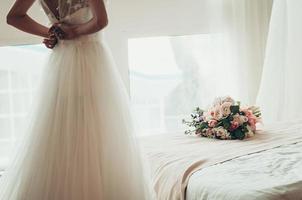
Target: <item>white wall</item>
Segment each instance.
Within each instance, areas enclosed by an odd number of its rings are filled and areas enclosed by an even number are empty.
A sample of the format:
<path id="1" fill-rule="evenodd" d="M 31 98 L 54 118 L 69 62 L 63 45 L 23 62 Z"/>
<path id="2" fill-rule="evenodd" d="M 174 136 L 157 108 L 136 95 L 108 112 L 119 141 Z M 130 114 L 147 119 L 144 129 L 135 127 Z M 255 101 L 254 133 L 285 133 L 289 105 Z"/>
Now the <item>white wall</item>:
<path id="1" fill-rule="evenodd" d="M 24 33 L 22 33 L 12 27 L 11 27 L 6 24 L 6 16 L 9 10 L 14 2 L 14 0 L 2 0 L 0 3 L 0 46 L 11 45 L 20 44 L 24 44 L 37 43 L 41 41 L 41 39 L 37 37 Z M 47 24 L 47 21 L 45 16 L 43 12 L 40 8 L 38 4 L 39 3 L 35 3 L 33 7 L 30 9 L 29 14 L 35 19 L 43 23 L 43 24 Z"/>

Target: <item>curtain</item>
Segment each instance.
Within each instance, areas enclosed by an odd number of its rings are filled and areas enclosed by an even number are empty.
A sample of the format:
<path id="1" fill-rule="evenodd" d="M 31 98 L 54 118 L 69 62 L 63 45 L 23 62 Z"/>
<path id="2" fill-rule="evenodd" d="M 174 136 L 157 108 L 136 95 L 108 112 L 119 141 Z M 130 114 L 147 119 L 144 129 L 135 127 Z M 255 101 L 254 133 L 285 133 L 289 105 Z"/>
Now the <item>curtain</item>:
<path id="1" fill-rule="evenodd" d="M 24 130 L 27 126 L 28 120 L 28 113 L 31 109 L 31 105 L 35 100 L 36 89 L 39 84 L 40 75 L 46 60 L 48 50 L 42 46 L 32 45 L 30 46 L 20 46 L 0 47 L 0 57 L 1 61 L 0 70 L 0 171 L 5 168 L 10 157 L 11 152 L 15 149 L 15 143 L 16 139 L 21 137 Z"/>
<path id="2" fill-rule="evenodd" d="M 237 94 L 234 94 L 237 98 L 245 103 L 255 104 L 261 79 L 263 63 L 264 60 L 266 43 L 270 20 L 272 4 L 272 0 L 219 0 L 215 3 L 221 6 L 221 19 L 217 19 L 219 23 L 216 22 L 219 27 L 218 32 L 223 35 L 223 42 L 221 48 L 222 52 L 217 52 L 217 57 L 223 60 L 224 65 L 229 65 L 229 68 L 232 72 L 231 77 L 237 80 L 231 81 L 231 84 L 236 84 Z M 225 66 L 221 65 L 219 70 L 223 73 Z M 212 12 L 215 13 L 214 9 Z"/>
<path id="3" fill-rule="evenodd" d="M 129 62 L 131 75 L 130 82 L 130 91 L 134 109 L 134 113 L 140 132 L 157 133 L 175 132 L 184 128 L 181 123 L 181 119 L 189 115 L 196 106 L 206 107 L 218 96 L 230 95 L 245 104 L 255 104 L 261 79 L 268 30 L 272 5 L 272 0 L 203 0 L 202 9 L 208 11 L 205 18 L 192 18 L 193 21 L 200 21 L 202 32 L 183 35 L 163 35 L 159 37 L 136 38 L 129 41 Z M 187 23 L 197 24 L 189 21 Z"/>
<path id="4" fill-rule="evenodd" d="M 274 3 L 268 41 L 261 86 L 257 101 L 262 108 L 264 121 L 268 122 L 273 121 L 287 121 L 302 117 L 302 109 L 301 105 L 302 99 L 302 81 L 301 77 L 302 71 L 302 58 L 301 54 L 302 50 L 302 22 L 301 24 L 302 15 L 301 11 L 302 7 L 302 1 L 298 0 L 275 0 Z"/>

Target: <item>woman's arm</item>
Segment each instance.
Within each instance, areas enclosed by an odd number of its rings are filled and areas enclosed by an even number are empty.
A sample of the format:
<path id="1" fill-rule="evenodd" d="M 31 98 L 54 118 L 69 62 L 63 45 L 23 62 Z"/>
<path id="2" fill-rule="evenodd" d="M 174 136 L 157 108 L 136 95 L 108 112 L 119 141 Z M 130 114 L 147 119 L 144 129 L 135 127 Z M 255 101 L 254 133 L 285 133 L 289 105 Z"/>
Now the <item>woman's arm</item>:
<path id="1" fill-rule="evenodd" d="M 108 23 L 108 19 L 106 10 L 105 5 L 103 0 L 88 0 L 89 2 L 90 7 L 92 11 L 93 17 L 90 21 L 75 28 L 75 32 L 80 35 L 82 35 L 91 34 L 99 31 L 106 27 Z"/>
<path id="2" fill-rule="evenodd" d="M 27 15 L 27 12 L 31 6 L 32 6 L 35 1 L 36 0 L 16 0 L 15 4 L 13 6 L 9 12 L 7 16 L 7 23 L 25 32 L 47 38 L 49 37 L 48 28 L 38 23 L 31 18 Z"/>
<path id="3" fill-rule="evenodd" d="M 73 39 L 82 35 L 85 35 L 95 33 L 101 30 L 106 27 L 108 23 L 108 19 L 106 9 L 103 0 L 88 0 L 91 10 L 92 10 L 93 18 L 87 22 L 79 25 L 58 24 L 56 25 L 61 28 L 64 32 L 65 33 L 64 38 L 60 38 L 63 39 Z"/>

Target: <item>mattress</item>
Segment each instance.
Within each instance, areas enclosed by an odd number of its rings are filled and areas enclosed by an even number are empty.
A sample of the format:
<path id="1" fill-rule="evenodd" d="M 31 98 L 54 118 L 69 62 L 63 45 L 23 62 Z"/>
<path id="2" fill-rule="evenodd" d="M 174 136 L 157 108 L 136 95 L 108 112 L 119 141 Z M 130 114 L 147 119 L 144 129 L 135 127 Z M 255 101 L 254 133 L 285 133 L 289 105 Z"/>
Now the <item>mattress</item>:
<path id="1" fill-rule="evenodd" d="M 257 153 L 244 156 L 229 161 L 205 168 L 196 172 L 190 177 L 187 188 L 186 195 L 187 200 L 211 200 L 215 199 L 222 200 L 289 200 L 302 200 L 302 142 L 294 144 L 287 145 Z"/>

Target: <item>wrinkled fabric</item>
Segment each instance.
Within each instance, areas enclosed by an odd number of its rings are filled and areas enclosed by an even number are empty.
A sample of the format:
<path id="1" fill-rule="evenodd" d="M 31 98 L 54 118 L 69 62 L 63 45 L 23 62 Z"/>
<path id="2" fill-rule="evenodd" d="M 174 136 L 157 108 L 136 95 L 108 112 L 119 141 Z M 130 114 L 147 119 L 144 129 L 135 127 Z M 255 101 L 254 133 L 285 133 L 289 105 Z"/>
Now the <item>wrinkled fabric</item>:
<path id="1" fill-rule="evenodd" d="M 209 200 L 213 199 L 234 200 L 274 200 L 279 199 L 298 200 L 302 200 L 302 142 L 295 144 L 287 145 L 261 152 L 245 156 L 206 168 L 196 172 L 190 177 L 186 193 L 186 200 Z"/>
<path id="2" fill-rule="evenodd" d="M 290 144 L 302 141 L 302 120 L 287 123 L 267 125 L 259 130 L 255 136 L 251 138 L 242 141 L 238 140 L 218 140 L 206 138 L 202 138 L 195 136 L 188 136 L 181 132 L 172 134 L 150 136 L 142 139 L 142 143 L 144 147 L 144 151 L 151 165 L 152 183 L 157 195 L 157 199 L 164 200 L 174 200 L 185 199 L 185 192 L 189 180 L 192 174 L 207 167 L 239 157 L 249 154 L 271 149 L 283 145 Z"/>

